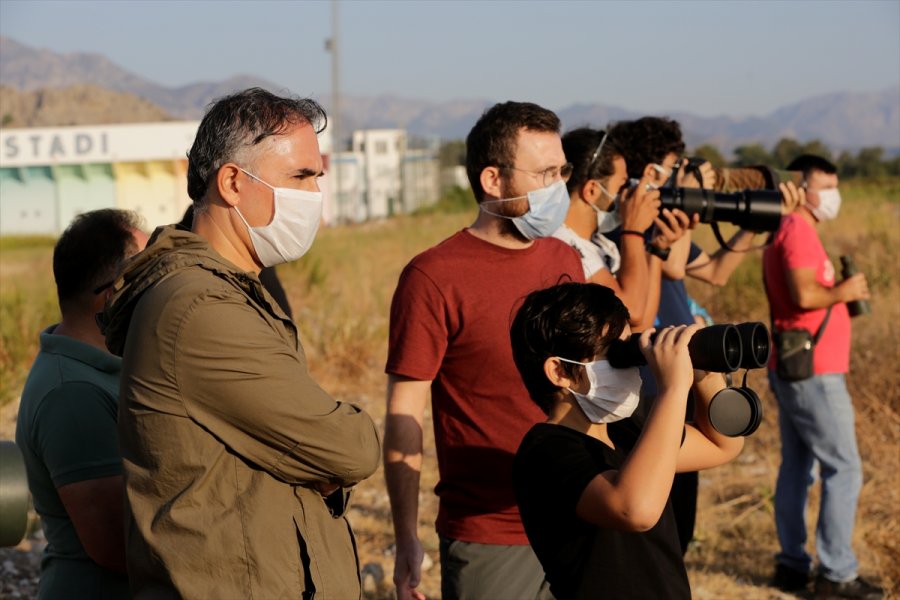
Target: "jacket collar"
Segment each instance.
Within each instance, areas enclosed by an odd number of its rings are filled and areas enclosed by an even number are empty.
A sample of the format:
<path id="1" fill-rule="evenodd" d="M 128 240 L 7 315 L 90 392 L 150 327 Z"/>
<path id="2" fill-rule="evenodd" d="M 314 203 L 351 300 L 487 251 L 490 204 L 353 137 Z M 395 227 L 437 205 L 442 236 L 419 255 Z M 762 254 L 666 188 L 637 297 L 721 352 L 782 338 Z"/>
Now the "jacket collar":
<path id="1" fill-rule="evenodd" d="M 215 251 L 204 238 L 186 229 L 171 225 L 155 229 L 145 250 L 131 258 L 114 284 L 112 297 L 106 309 L 97 315 L 97 322 L 106 338 L 107 345 L 112 353 L 122 356 L 128 327 L 136 304 L 145 292 L 175 272 L 189 268 L 200 268 L 211 272 L 235 286 L 275 315 L 285 320 L 289 320 L 265 292 L 256 274 L 243 271 Z"/>

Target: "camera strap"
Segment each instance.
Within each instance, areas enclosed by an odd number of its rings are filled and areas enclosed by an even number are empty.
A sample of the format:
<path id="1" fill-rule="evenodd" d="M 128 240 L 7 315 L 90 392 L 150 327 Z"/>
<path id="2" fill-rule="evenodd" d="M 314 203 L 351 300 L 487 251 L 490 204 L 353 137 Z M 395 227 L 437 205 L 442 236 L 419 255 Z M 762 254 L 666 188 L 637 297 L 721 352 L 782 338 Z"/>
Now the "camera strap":
<path id="1" fill-rule="evenodd" d="M 717 221 L 711 221 L 710 226 L 719 245 L 727 251 L 737 253 L 744 253 L 764 249 L 771 244 L 774 238 L 774 234 L 770 233 L 765 242 L 761 244 L 752 246 L 742 250 L 736 250 L 729 246 L 722 235 Z"/>
<path id="2" fill-rule="evenodd" d="M 820 326 L 817 331 L 812 340 L 813 345 L 815 346 L 821 337 L 824 331 L 826 325 L 829 319 L 832 310 L 832 306 L 829 306 L 826 312 L 826 314 Z"/>
<path id="3" fill-rule="evenodd" d="M 717 221 L 712 221 L 710 225 L 716 239 L 722 248 L 730 252 L 738 252 L 730 247 L 722 235 Z"/>

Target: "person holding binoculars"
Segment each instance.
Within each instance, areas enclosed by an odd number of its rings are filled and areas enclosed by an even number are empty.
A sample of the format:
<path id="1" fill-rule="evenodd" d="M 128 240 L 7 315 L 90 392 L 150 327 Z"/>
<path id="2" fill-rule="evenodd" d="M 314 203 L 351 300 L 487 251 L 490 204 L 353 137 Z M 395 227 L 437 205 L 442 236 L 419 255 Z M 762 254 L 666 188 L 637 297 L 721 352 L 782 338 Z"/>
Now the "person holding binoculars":
<path id="1" fill-rule="evenodd" d="M 870 294 L 864 274 L 858 273 L 839 282 L 816 229 L 819 224 L 837 217 L 841 203 L 836 166 L 820 156 L 804 155 L 796 158 L 786 169 L 801 172 L 808 202 L 785 217 L 771 245 L 765 250 L 763 268 L 776 343 L 775 354 L 769 366 L 769 381 L 778 402 L 782 460 L 775 489 L 775 521 L 780 545 L 772 585 L 786 591 L 803 591 L 809 586 L 812 558 L 807 551 L 806 508 L 814 463 L 818 463 L 822 489 L 815 540 L 818 565 L 814 586 L 818 598 L 882 598 L 882 589 L 858 576 L 858 562 L 851 546 L 858 497 L 862 486 L 862 467 L 856 441 L 852 400 L 846 387 L 845 374 L 849 371 L 851 321 L 846 302 L 869 299 Z M 789 352 L 785 342 L 805 334 L 805 351 Z M 789 359 L 805 357 L 805 362 Z"/>
<path id="2" fill-rule="evenodd" d="M 596 597 L 599 590 L 607 597 L 690 598 L 690 590 L 669 495 L 675 473 L 715 467 L 736 458 L 743 446 L 743 438 L 726 436 L 716 431 L 708 417 L 709 402 L 726 386 L 722 374 L 694 370 L 688 344 L 699 329 L 698 325 L 663 328 L 651 343 L 652 328 L 640 335 L 640 348 L 659 383 L 659 394 L 644 420 L 636 414 L 641 380 L 635 367 L 615 369 L 607 361 L 607 349 L 630 335 L 628 310 L 609 288 L 594 284 L 567 283 L 531 293 L 516 314 L 510 332 L 514 360 L 531 398 L 549 418 L 532 427 L 519 446 L 513 464 L 513 485 L 526 533 L 544 569 L 552 592 L 557 599 Z M 693 424 L 684 424 L 688 392 L 693 390 L 697 405 Z"/>

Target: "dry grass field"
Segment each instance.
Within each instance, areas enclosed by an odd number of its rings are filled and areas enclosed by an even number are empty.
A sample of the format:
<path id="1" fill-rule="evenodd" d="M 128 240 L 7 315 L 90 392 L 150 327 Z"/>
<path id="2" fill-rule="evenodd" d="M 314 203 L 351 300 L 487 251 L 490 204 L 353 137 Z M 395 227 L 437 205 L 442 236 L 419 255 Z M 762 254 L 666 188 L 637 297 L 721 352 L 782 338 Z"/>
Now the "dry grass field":
<path id="1" fill-rule="evenodd" d="M 857 430 L 865 471 L 854 541 L 864 575 L 881 582 L 894 598 L 900 595 L 900 360 L 900 182 L 874 184 L 852 182 L 842 185 L 844 204 L 839 219 L 820 228 L 834 263 L 840 254 L 851 253 L 868 277 L 874 297 L 872 314 L 854 320 L 852 364 L 848 382 L 857 410 Z M 310 254 L 296 263 L 278 268 L 289 295 L 314 377 L 338 399 L 360 404 L 383 424 L 386 350 L 389 304 L 399 272 L 411 257 L 468 224 L 475 214 L 432 214 L 322 230 Z M 749 383 L 763 398 L 766 417 L 736 462 L 702 474 L 696 540 L 686 557 L 695 598 L 790 598 L 767 586 L 777 545 L 773 519 L 773 490 L 779 459 L 776 407 L 763 372 L 751 372 Z M 56 318 L 50 266 L 51 240 L 2 240 L 0 258 L 0 438 L 12 438 L 19 391 L 36 348 L 38 330 Z M 393 537 L 383 476 L 381 471 L 359 485 L 350 515 L 358 539 L 362 562 L 375 577 L 366 578 L 366 598 L 392 598 Z M 768 310 L 761 282 L 758 251 L 749 255 L 724 289 L 689 283 L 690 292 L 718 322 L 768 321 Z M 431 431 L 426 431 L 426 456 L 420 499 L 420 534 L 430 560 L 420 588 L 432 599 L 440 596 L 437 538 L 432 527 L 438 505 L 432 491 L 437 478 Z M 694 236 L 710 252 L 717 246 L 707 227 L 701 226 Z M 818 491 L 814 489 L 809 530 L 813 530 Z M 385 573 L 381 583 L 376 585 L 378 571 Z"/>

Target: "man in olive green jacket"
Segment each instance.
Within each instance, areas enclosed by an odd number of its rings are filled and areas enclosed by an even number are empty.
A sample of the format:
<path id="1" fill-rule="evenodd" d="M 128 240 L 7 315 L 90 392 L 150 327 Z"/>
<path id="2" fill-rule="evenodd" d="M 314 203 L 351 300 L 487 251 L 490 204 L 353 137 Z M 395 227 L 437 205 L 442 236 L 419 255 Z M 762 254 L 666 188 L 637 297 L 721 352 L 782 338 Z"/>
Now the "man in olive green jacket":
<path id="1" fill-rule="evenodd" d="M 323 170 L 316 134 L 325 114 L 314 101 L 277 97 L 253 88 L 217 101 L 204 117 L 189 155 L 188 187 L 196 209 L 192 232 L 172 226 L 158 229 L 146 251 L 134 259 L 116 283 L 112 302 L 103 317 L 108 347 L 123 358 L 119 430 L 125 472 L 128 572 L 137 598 L 357 598 L 360 594 L 358 563 L 351 530 L 344 516 L 349 487 L 374 473 L 380 451 L 375 426 L 368 414 L 351 405 L 335 401 L 311 379 L 295 325 L 259 283 L 259 269 L 298 258 L 310 247 L 320 220 L 322 198 L 316 180 Z"/>

